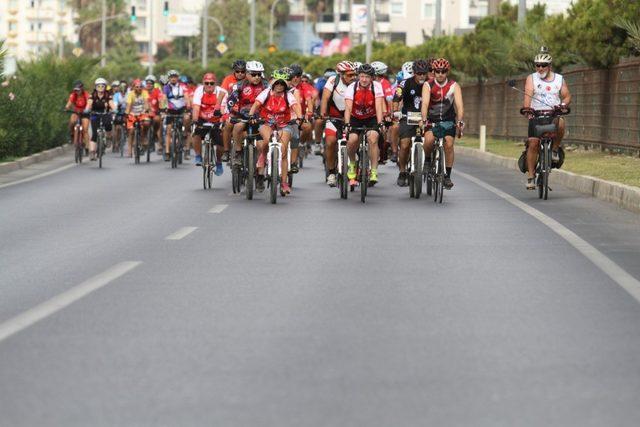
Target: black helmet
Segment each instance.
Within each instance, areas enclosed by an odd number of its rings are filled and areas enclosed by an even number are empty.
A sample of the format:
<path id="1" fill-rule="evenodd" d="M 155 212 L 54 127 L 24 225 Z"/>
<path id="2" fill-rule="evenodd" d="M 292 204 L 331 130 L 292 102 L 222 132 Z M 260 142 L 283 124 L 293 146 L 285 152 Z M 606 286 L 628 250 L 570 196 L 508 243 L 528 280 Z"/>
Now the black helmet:
<path id="1" fill-rule="evenodd" d="M 246 61 L 242 60 L 236 60 L 232 65 L 233 70 L 236 71 L 246 71 Z"/>
<path id="2" fill-rule="evenodd" d="M 301 77 L 303 73 L 303 70 L 301 66 L 297 64 L 294 64 L 289 67 L 291 77 Z"/>
<path id="3" fill-rule="evenodd" d="M 373 76 L 375 75 L 375 71 L 373 67 L 369 64 L 365 63 L 360 66 L 357 71 L 358 74 L 362 74 L 363 73 L 368 75 Z"/>
<path id="4" fill-rule="evenodd" d="M 431 69 L 431 67 L 429 62 L 423 59 L 417 59 L 413 64 L 413 69 L 414 73 L 428 73 Z"/>
<path id="5" fill-rule="evenodd" d="M 82 81 L 78 80 L 76 80 L 75 82 L 74 80 L 73 87 L 74 89 L 79 88 L 83 88 L 84 86 Z"/>

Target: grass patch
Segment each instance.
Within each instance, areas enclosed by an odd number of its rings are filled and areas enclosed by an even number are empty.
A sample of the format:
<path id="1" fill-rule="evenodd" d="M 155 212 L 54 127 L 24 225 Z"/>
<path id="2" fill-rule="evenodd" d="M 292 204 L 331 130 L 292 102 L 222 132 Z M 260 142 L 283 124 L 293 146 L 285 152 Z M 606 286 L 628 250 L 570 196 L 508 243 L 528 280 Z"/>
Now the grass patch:
<path id="1" fill-rule="evenodd" d="M 0 164 L 3 163 L 10 162 L 14 161 L 18 159 L 18 157 L 8 156 L 9 157 L 0 158 Z"/>
<path id="2" fill-rule="evenodd" d="M 578 174 L 587 175 L 632 186 L 640 187 L 640 158 L 619 154 L 612 154 L 579 148 L 571 151 L 571 147 L 565 147 L 566 158 L 562 169 Z M 524 149 L 524 143 L 511 140 L 493 139 L 487 138 L 487 151 L 499 155 L 517 159 Z M 473 148 L 479 148 L 479 138 L 466 136 L 461 140 L 456 140 L 457 145 Z"/>

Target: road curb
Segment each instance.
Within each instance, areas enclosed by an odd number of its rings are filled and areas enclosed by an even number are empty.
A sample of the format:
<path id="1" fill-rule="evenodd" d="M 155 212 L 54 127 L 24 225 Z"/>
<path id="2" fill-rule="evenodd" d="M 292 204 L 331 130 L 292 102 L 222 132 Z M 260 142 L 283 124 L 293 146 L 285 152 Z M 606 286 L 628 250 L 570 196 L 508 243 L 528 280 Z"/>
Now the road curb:
<path id="1" fill-rule="evenodd" d="M 0 175 L 18 170 L 30 165 L 58 157 L 66 153 L 72 148 L 72 144 L 67 144 L 27 156 L 11 162 L 0 163 Z"/>
<path id="2" fill-rule="evenodd" d="M 613 203 L 625 209 L 638 213 L 640 213 L 640 188 L 619 183 L 608 181 L 590 176 L 582 175 L 562 170 L 554 170 L 550 177 L 551 184 L 558 184 L 579 192 L 607 202 Z M 456 146 L 456 154 L 475 158 L 492 164 L 519 171 L 516 159 L 506 157 L 486 152 L 482 152 L 477 149 L 466 147 Z"/>

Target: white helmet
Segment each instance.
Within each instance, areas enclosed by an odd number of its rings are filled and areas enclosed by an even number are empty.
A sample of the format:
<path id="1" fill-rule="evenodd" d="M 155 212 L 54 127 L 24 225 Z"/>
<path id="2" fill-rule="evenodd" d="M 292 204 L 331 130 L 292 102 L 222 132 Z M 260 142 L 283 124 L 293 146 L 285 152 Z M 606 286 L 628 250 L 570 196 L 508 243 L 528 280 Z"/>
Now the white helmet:
<path id="1" fill-rule="evenodd" d="M 353 61 L 354 69 L 357 70 L 364 64 L 361 62 L 355 61 L 354 63 Z"/>
<path id="2" fill-rule="evenodd" d="M 258 61 L 248 61 L 246 64 L 246 70 L 249 72 L 264 72 L 264 67 L 262 63 Z"/>
<path id="3" fill-rule="evenodd" d="M 103 78 L 97 78 L 94 83 L 96 86 L 101 84 L 107 86 L 108 84 L 107 80 Z"/>
<path id="4" fill-rule="evenodd" d="M 410 78 L 414 76 L 413 67 L 413 63 L 414 62 L 410 61 L 409 62 L 405 62 L 402 66 L 403 78 L 405 79 Z"/>
<path id="5" fill-rule="evenodd" d="M 150 74 L 145 77 L 145 81 L 149 81 L 149 80 L 154 82 L 156 81 L 156 77 L 155 76 Z"/>
<path id="6" fill-rule="evenodd" d="M 370 64 L 374 68 L 376 75 L 383 75 L 387 73 L 388 68 L 386 64 L 380 61 L 375 61 Z"/>
<path id="7" fill-rule="evenodd" d="M 552 56 L 547 53 L 540 53 L 536 55 L 534 59 L 534 63 L 551 63 L 552 61 Z"/>

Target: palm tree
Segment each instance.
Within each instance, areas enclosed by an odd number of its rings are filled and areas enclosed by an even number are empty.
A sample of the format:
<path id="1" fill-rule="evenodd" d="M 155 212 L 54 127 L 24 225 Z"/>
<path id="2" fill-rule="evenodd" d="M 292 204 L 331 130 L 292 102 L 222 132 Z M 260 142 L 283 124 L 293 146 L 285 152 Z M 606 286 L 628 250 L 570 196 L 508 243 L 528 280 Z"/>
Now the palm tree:
<path id="1" fill-rule="evenodd" d="M 615 22 L 616 26 L 626 31 L 630 42 L 632 46 L 636 53 L 640 53 L 640 23 L 632 21 L 626 18 L 618 17 Z"/>

